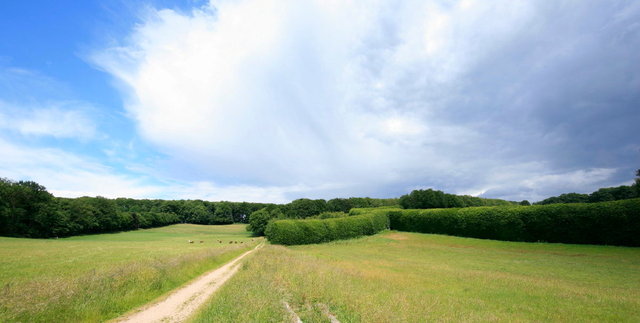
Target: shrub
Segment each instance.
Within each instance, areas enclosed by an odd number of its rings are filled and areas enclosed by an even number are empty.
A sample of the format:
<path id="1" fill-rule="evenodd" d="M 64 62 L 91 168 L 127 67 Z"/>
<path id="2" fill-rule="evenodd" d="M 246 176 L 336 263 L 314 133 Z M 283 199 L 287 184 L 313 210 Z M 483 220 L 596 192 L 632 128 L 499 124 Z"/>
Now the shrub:
<path id="1" fill-rule="evenodd" d="M 416 210 L 387 210 L 390 220 L 391 229 L 416 232 L 446 234 L 451 235 L 513 241 L 538 241 L 568 243 L 640 246 L 640 199 L 630 199 L 610 202 L 540 205 L 524 207 L 509 206 L 438 209 Z M 356 210 L 355 213 L 367 212 L 367 210 Z"/>
<path id="2" fill-rule="evenodd" d="M 383 212 L 374 213 L 355 216 L 320 219 L 290 220 L 278 220 L 270 222 L 267 226 L 265 233 L 270 242 L 278 244 L 290 245 L 320 243 L 341 239 L 347 239 L 367 235 L 371 235 L 383 230 L 389 228 L 389 217 Z"/>
<path id="3" fill-rule="evenodd" d="M 347 217 L 348 215 L 347 213 L 343 212 L 324 212 L 314 216 L 313 216 L 309 218 L 316 219 L 321 219 L 336 218 Z"/>

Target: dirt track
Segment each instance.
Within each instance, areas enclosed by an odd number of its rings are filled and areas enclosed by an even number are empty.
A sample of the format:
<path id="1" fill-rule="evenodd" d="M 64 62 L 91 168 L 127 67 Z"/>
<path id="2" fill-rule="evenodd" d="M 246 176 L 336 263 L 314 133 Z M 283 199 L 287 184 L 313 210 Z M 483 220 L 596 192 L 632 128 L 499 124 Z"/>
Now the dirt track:
<path id="1" fill-rule="evenodd" d="M 239 261 L 262 246 L 261 243 L 253 249 L 244 253 L 221 267 L 199 277 L 190 283 L 174 291 L 165 299 L 144 306 L 134 312 L 114 321 L 117 322 L 125 322 L 129 323 L 148 322 L 183 322 L 192 314 L 218 289 L 230 278 L 236 273 L 239 268 Z"/>

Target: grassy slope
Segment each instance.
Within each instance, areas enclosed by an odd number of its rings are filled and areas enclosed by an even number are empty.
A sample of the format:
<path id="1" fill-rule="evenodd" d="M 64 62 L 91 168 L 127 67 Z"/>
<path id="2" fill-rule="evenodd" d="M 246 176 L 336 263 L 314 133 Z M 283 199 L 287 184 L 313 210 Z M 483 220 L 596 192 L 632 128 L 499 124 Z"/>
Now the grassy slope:
<path id="1" fill-rule="evenodd" d="M 156 298 L 202 273 L 215 267 L 238 255 L 254 243 L 243 225 L 211 226 L 180 224 L 166 227 L 110 234 L 91 235 L 52 240 L 0 238 L 0 322 L 9 321 L 47 322 L 56 321 L 102 321 L 116 316 Z M 244 241 L 244 244 L 228 244 L 229 240 Z M 186 240 L 196 240 L 196 244 L 188 244 Z M 224 244 L 217 243 L 217 239 L 225 240 Z M 204 239 L 203 245 L 197 242 Z"/>
<path id="2" fill-rule="evenodd" d="M 227 321 L 260 322 L 285 322 L 289 321 L 281 300 L 288 301 L 304 322 L 328 322 L 321 309 L 323 303 L 342 322 L 500 321 L 636 321 L 640 321 L 640 248 L 510 242 L 399 232 L 387 232 L 376 236 L 324 244 L 292 247 L 268 246 L 250 258 L 240 272 L 222 288 L 195 320 L 196 322 Z"/>

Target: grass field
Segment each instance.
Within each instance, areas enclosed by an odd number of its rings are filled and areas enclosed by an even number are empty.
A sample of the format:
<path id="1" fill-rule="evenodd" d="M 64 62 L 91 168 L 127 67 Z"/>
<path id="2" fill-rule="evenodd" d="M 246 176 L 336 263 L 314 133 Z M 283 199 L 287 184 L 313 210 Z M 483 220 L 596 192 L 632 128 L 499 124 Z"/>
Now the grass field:
<path id="1" fill-rule="evenodd" d="M 78 321 L 97 322 L 116 317 L 161 295 L 179 286 L 193 278 L 224 263 L 255 245 L 244 225 L 210 226 L 179 224 L 166 227 L 110 234 L 80 236 L 54 240 L 0 238 L 0 322 L 74 322 Z M 236 244 L 228 244 L 230 240 L 245 242 Z M 186 240 L 196 240 L 195 244 L 189 244 Z M 218 239 L 224 240 L 223 244 L 218 243 Z"/>
<path id="2" fill-rule="evenodd" d="M 342 322 L 509 321 L 606 322 L 640 322 L 640 248 L 581 245 L 509 242 L 391 231 L 368 237 L 324 244 L 290 247 L 269 245 L 247 260 L 238 274 L 225 285 L 195 318 L 194 322 L 291 322 L 282 301 L 287 301 L 304 322 L 330 322 L 324 312 L 328 310 Z"/>

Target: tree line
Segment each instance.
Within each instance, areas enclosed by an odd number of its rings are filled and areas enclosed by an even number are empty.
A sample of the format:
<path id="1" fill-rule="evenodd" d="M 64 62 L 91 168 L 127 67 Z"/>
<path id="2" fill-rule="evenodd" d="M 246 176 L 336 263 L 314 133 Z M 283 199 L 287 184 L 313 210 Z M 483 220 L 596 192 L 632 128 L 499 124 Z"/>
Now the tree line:
<path id="1" fill-rule="evenodd" d="M 400 206 L 405 209 L 419 209 L 442 208 L 458 208 L 463 207 L 486 206 L 514 205 L 519 203 L 498 199 L 494 199 L 482 198 L 465 195 L 457 195 L 445 193 L 439 190 L 427 189 L 425 190 L 414 190 L 410 193 L 400 197 L 399 202 Z"/>
<path id="2" fill-rule="evenodd" d="M 368 208 L 390 206 L 399 206 L 405 209 L 455 208 L 485 206 L 520 205 L 529 205 L 528 201 L 517 202 L 460 195 L 448 194 L 434 189 L 416 190 L 399 198 L 382 199 L 370 198 L 335 198 L 330 200 L 301 198 L 286 204 L 254 203 L 244 202 L 214 202 L 199 200 L 171 200 L 91 197 L 71 198 L 58 198 L 46 191 L 45 187 L 33 181 L 16 181 L 0 178 L 0 235 L 7 236 L 34 237 L 59 237 L 83 234 L 120 231 L 161 226 L 177 223 L 214 224 L 249 223 L 247 229 L 257 235 L 263 235 L 268 223 L 275 219 L 331 218 L 341 217 L 353 208 Z M 569 193 L 543 200 L 535 204 L 570 203 L 585 203 L 611 201 L 640 197 L 640 170 L 638 170 L 635 185 L 600 189 L 590 194 Z"/>
<path id="3" fill-rule="evenodd" d="M 612 201 L 622 200 L 636 198 L 640 198 L 640 168 L 635 173 L 636 177 L 633 185 L 624 185 L 616 187 L 601 188 L 591 194 L 569 193 L 562 194 L 558 196 L 551 197 L 535 203 L 541 205 L 561 203 L 592 203 Z"/>
<path id="4" fill-rule="evenodd" d="M 630 199 L 640 197 L 640 185 L 637 178 L 635 185 L 629 186 L 624 185 L 616 187 L 601 188 L 591 194 L 569 193 L 562 194 L 558 196 L 551 197 L 535 203 L 541 205 L 561 203 L 594 203 Z"/>
<path id="5" fill-rule="evenodd" d="M 251 214 L 256 213 L 253 219 L 258 219 L 266 213 L 267 221 L 275 217 L 296 219 L 316 216 L 325 212 L 346 212 L 355 207 L 375 207 L 389 205 L 397 205 L 397 199 L 349 198 L 338 198 L 327 201 L 322 199 L 298 199 L 286 204 L 235 202 L 214 202 L 199 200 L 170 200 L 121 198 L 111 199 L 100 197 L 60 198 L 49 193 L 44 186 L 32 181 L 14 181 L 0 177 L 0 235 L 9 236 L 39 238 L 56 237 L 131 230 L 162 226 L 176 223 L 215 224 L 248 223 Z"/>
<path id="6" fill-rule="evenodd" d="M 265 203 L 231 202 L 213 202 L 198 200 L 160 200 L 120 198 L 112 199 L 102 197 L 56 198 L 41 185 L 32 181 L 16 181 L 0 178 L 0 235 L 38 238 L 71 236 L 76 235 L 130 230 L 161 226 L 177 223 L 212 224 L 228 224 L 236 222 L 247 222 L 250 214 L 271 204 Z"/>

